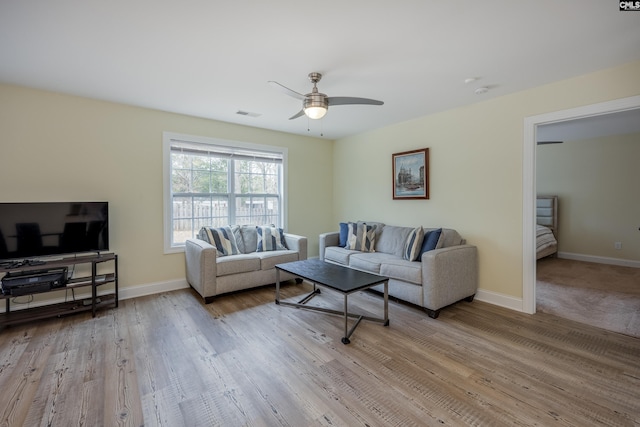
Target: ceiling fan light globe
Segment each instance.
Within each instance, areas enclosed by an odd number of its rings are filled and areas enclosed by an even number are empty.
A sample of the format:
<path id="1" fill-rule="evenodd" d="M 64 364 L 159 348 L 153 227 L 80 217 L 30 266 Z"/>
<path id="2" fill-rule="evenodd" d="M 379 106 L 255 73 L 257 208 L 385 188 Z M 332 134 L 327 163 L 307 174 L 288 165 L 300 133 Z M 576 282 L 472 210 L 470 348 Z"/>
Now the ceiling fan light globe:
<path id="1" fill-rule="evenodd" d="M 321 119 L 326 113 L 328 109 L 328 103 L 326 95 L 320 93 L 314 92 L 316 93 L 307 94 L 305 99 L 303 103 L 303 109 L 306 115 L 311 119 Z"/>
<path id="2" fill-rule="evenodd" d="M 313 107 L 308 107 L 304 108 L 305 115 L 306 115 L 311 119 L 320 119 L 325 116 L 327 110 L 325 107 L 321 106 L 311 106 Z"/>

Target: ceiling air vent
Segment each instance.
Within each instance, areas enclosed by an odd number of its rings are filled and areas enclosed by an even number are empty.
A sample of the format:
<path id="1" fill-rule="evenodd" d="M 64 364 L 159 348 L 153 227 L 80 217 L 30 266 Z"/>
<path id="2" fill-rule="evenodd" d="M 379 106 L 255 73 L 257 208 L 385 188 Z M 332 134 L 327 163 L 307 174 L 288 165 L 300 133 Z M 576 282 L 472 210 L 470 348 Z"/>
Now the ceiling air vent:
<path id="1" fill-rule="evenodd" d="M 262 114 L 259 113 L 249 112 L 241 110 L 237 110 L 236 114 L 245 116 L 254 117 L 258 117 Z"/>

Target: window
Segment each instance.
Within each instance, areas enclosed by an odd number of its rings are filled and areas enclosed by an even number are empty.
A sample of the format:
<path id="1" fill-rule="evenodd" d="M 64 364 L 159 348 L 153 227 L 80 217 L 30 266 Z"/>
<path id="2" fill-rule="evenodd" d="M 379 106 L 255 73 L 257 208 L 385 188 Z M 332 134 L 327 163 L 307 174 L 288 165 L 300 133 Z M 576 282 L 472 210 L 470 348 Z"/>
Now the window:
<path id="1" fill-rule="evenodd" d="M 220 226 L 232 224 L 273 224 L 284 228 L 285 196 L 284 187 L 286 148 L 251 144 L 174 134 L 165 132 L 163 136 L 165 220 L 165 252 L 181 251 L 187 238 L 194 238 L 203 226 Z"/>

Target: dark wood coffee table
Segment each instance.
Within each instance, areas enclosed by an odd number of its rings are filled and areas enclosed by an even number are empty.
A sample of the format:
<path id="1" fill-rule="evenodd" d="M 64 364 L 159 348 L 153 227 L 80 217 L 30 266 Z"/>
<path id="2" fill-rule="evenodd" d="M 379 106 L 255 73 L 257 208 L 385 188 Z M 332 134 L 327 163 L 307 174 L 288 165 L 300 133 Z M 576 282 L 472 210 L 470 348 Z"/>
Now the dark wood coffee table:
<path id="1" fill-rule="evenodd" d="M 340 315 L 344 315 L 344 336 L 341 340 L 343 344 L 350 344 L 349 338 L 362 319 L 381 323 L 385 326 L 389 326 L 388 311 L 388 277 L 381 276 L 329 263 L 315 259 L 276 264 L 276 304 Z M 364 290 L 381 283 L 384 283 L 384 318 L 377 318 L 348 312 L 348 295 L 354 292 Z M 314 288 L 312 292 L 296 303 L 280 301 L 280 271 L 284 271 L 313 283 Z M 331 289 L 344 294 L 344 307 L 343 311 L 328 309 L 328 308 L 306 305 L 313 297 L 321 293 L 317 285 Z M 348 328 L 348 317 L 358 318 L 350 330 Z"/>

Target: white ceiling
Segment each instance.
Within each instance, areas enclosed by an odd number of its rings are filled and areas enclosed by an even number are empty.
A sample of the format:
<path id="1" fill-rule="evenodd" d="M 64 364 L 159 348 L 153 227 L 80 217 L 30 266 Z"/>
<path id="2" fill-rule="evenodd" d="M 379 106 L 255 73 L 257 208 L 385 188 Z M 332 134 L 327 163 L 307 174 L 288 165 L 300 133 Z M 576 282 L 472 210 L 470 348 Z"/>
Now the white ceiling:
<path id="1" fill-rule="evenodd" d="M 273 0 L 224 1 L 220 0 L 0 0 L 0 82 L 8 83 L 293 133 L 334 139 L 358 133 L 640 59 L 640 12 L 620 12 L 616 1 L 590 0 L 538 0 L 525 2 L 509 0 L 393 0 L 327 0 L 320 2 Z M 300 101 L 275 90 L 266 82 L 272 79 L 302 94 L 311 91 L 307 73 L 314 71 L 324 73 L 318 89 L 330 96 L 353 96 L 384 100 L 384 106 L 333 106 L 322 121 L 287 120 L 301 109 Z M 481 85 L 491 89 L 480 96 L 474 92 Z M 237 110 L 256 113 L 257 117 L 237 115 Z M 475 82 L 464 84 L 468 77 L 478 78 Z"/>

